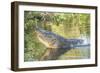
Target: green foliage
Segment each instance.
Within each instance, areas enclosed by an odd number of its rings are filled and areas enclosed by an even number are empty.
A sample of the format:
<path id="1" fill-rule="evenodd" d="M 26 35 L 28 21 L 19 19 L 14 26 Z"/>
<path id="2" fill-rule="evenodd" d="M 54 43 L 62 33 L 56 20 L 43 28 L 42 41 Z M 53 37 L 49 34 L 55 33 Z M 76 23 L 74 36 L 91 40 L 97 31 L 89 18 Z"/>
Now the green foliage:
<path id="1" fill-rule="evenodd" d="M 34 30 L 34 26 L 37 26 L 46 30 L 48 30 L 60 35 L 66 38 L 80 38 L 82 36 L 89 37 L 90 35 L 90 14 L 76 13 L 62 13 L 46 12 L 39 12 L 25 11 L 24 14 L 24 46 L 25 44 L 24 49 L 25 47 L 24 54 L 24 60 L 26 61 L 30 61 L 39 60 L 39 59 L 46 49 L 46 47 L 42 44 L 40 42 L 37 38 L 36 34 Z M 87 51 L 86 53 L 88 53 Z"/>

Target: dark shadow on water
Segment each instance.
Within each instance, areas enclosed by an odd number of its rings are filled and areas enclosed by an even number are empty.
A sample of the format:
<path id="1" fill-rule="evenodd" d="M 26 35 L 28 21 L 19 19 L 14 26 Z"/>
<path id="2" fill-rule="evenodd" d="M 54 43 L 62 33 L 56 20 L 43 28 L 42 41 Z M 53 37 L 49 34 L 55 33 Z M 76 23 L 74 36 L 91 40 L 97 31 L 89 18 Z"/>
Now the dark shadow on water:
<path id="1" fill-rule="evenodd" d="M 59 56 L 60 56 L 66 52 L 71 49 L 70 47 L 68 48 L 47 48 L 43 54 L 40 59 L 40 61 L 43 60 L 57 60 Z"/>
<path id="2" fill-rule="evenodd" d="M 85 49 L 83 48 L 87 49 L 89 49 L 89 45 L 88 44 L 88 48 L 86 48 L 87 46 L 86 45 L 84 46 L 75 47 L 71 48 L 73 47 L 63 48 L 47 48 L 43 54 L 41 56 L 39 60 L 41 61 L 48 60 L 56 60 L 62 55 L 67 52 L 71 50 L 71 49 L 78 48 L 83 49 L 81 48 Z"/>

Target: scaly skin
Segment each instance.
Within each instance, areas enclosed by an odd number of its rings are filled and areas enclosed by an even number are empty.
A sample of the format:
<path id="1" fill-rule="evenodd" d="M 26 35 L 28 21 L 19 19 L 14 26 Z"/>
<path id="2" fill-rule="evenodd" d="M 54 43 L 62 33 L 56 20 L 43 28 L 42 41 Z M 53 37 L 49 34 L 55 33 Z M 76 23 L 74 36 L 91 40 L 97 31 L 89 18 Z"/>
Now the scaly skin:
<path id="1" fill-rule="evenodd" d="M 73 47 L 75 45 L 82 44 L 83 42 L 83 40 L 81 39 L 67 39 L 61 36 L 49 31 L 41 29 L 42 28 L 36 27 L 35 30 L 38 38 L 40 42 L 46 46 L 48 48 L 64 48 Z"/>

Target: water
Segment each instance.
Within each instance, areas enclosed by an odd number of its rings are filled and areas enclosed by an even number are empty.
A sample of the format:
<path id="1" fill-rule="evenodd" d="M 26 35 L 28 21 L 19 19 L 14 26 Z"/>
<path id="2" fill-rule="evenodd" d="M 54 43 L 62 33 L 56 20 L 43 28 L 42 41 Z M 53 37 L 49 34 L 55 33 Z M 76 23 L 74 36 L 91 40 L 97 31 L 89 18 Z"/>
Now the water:
<path id="1" fill-rule="evenodd" d="M 89 59 L 90 57 L 90 46 L 88 45 L 89 46 L 84 46 L 71 48 L 71 49 L 59 57 L 59 59 L 65 60 L 78 59 Z"/>

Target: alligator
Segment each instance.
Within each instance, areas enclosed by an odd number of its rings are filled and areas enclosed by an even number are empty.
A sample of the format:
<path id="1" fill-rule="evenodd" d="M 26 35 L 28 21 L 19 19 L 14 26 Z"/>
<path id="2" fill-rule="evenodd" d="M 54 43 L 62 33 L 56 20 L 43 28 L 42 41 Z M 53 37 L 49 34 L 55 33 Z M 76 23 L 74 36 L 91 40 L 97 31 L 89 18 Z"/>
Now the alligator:
<path id="1" fill-rule="evenodd" d="M 81 39 L 68 39 L 61 36 L 53 32 L 46 30 L 43 29 L 38 27 L 35 27 L 35 31 L 38 39 L 43 45 L 45 45 L 46 48 L 49 48 L 47 49 L 46 50 L 40 59 L 41 60 L 53 60 L 54 58 L 54 60 L 58 58 L 59 56 L 63 54 L 68 50 L 71 48 L 72 48 L 77 45 L 79 45 L 83 43 L 83 40 Z"/>
<path id="2" fill-rule="evenodd" d="M 83 40 L 81 39 L 67 39 L 59 35 L 54 33 L 47 30 L 41 29 L 43 28 L 36 27 L 35 29 L 37 36 L 37 37 L 42 44 L 43 44 L 48 48 L 63 48 L 74 47 L 74 45 L 78 45 L 83 43 Z"/>

